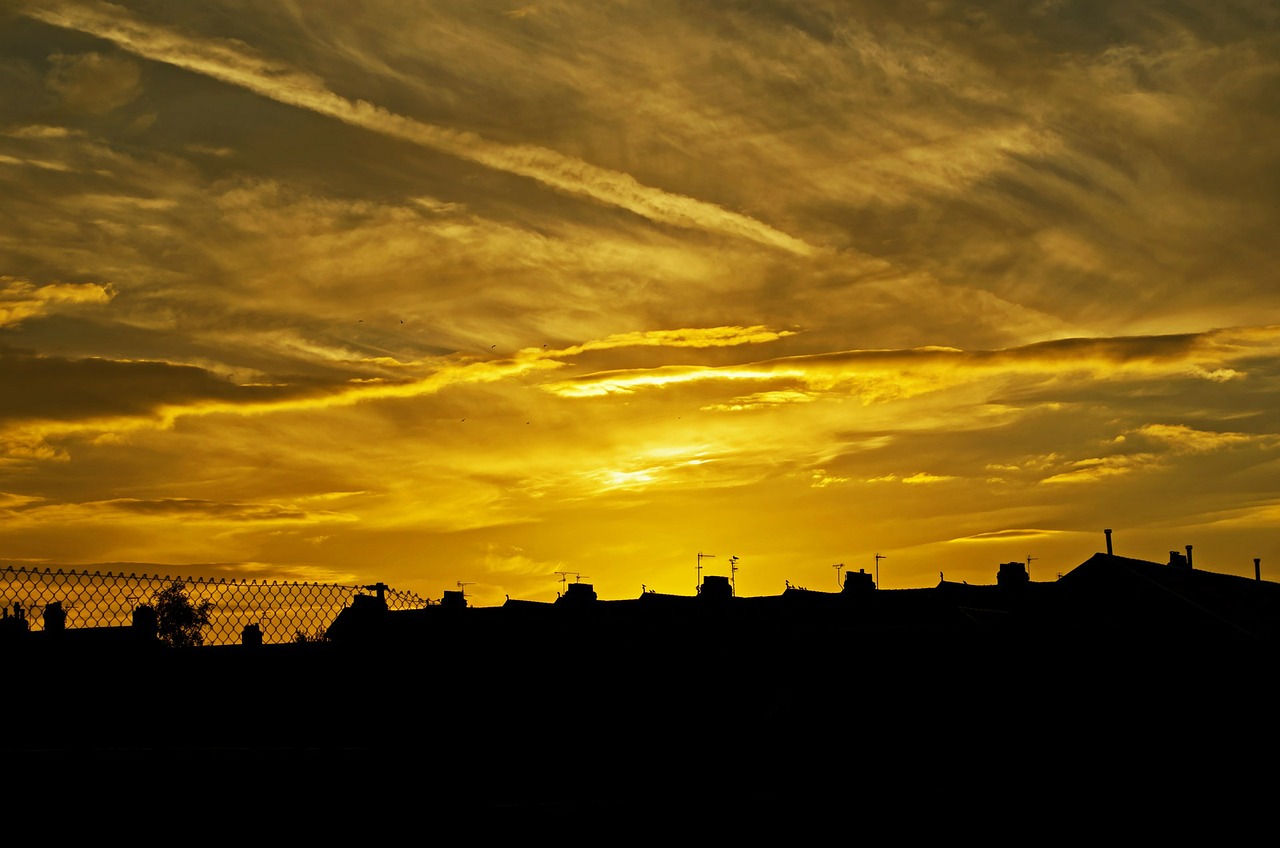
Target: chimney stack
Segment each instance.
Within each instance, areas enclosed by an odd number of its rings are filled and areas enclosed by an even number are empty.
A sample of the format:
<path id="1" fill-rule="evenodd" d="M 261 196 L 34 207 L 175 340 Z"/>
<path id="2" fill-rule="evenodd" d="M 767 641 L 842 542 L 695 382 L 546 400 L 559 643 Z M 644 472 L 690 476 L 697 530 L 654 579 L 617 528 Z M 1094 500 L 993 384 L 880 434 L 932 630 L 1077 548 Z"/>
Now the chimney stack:
<path id="1" fill-rule="evenodd" d="M 1260 558 L 1255 557 L 1253 561 L 1255 568 L 1255 580 L 1261 581 L 1260 566 Z"/>
<path id="2" fill-rule="evenodd" d="M 1185 545 L 1186 552 L 1187 566 L 1189 568 L 1193 568 L 1192 551 L 1192 545 Z"/>
<path id="3" fill-rule="evenodd" d="M 1112 539 L 1111 537 L 1112 533 L 1112 529 L 1105 529 L 1104 531 L 1106 538 L 1106 551 L 1108 555 L 1112 555 Z"/>

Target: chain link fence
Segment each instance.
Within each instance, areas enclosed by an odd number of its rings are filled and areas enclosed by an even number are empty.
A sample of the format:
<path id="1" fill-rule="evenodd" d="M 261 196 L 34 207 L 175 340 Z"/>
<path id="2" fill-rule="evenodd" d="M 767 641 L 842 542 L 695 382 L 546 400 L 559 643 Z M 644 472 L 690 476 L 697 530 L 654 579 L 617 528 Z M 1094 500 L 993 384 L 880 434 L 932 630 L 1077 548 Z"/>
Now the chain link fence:
<path id="1" fill-rule="evenodd" d="M 3 618 L 25 618 L 25 627 L 36 632 L 44 628 L 44 609 L 51 604 L 61 604 L 65 629 L 130 626 L 135 608 L 152 603 L 156 595 L 176 582 L 180 583 L 194 606 L 209 602 L 209 624 L 203 629 L 203 645 L 240 644 L 245 626 L 257 624 L 264 645 L 323 640 L 326 629 L 355 595 L 380 593 L 391 610 L 418 609 L 437 603 L 407 592 L 397 591 L 383 585 L 347 586 L 333 584 L 193 578 L 147 575 L 7 567 L 0 571 L 0 599 L 3 603 Z"/>

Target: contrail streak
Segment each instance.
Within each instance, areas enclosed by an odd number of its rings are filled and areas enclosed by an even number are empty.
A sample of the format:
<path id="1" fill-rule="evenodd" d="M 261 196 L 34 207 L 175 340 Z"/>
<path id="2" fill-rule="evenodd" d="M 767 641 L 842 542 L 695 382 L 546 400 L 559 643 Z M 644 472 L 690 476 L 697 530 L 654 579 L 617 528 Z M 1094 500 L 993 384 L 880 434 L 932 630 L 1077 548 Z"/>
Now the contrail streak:
<path id="1" fill-rule="evenodd" d="M 687 196 L 669 193 L 641 183 L 628 174 L 603 168 L 553 150 L 531 145 L 508 145 L 487 140 L 473 133 L 437 126 L 394 113 L 366 101 L 349 99 L 331 91 L 319 77 L 258 55 L 242 43 L 190 37 L 137 19 L 126 9 L 109 3 L 52 1 L 24 3 L 19 12 L 47 24 L 96 36 L 140 57 L 186 69 L 237 86 L 273 100 L 324 115 L 343 122 L 508 173 L 523 176 L 553 188 L 627 210 L 655 222 L 741 237 L 804 256 L 816 252 L 811 245 L 757 220 Z"/>

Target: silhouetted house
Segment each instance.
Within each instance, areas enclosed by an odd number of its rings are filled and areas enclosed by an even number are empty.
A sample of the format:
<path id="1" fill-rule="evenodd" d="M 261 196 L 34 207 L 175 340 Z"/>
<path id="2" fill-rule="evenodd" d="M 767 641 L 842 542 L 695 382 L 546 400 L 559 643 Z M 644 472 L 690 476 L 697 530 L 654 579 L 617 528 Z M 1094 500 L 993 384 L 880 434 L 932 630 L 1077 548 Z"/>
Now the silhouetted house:
<path id="1" fill-rule="evenodd" d="M 1064 631 L 1075 633 L 1089 632 L 1106 637 L 1163 645 L 1197 646 L 1230 644 L 1275 647 L 1280 640 L 1280 584 L 1189 567 L 1187 558 L 1173 551 L 1168 565 L 1099 553 L 1066 574 L 1056 584 L 1060 589 L 1055 611 Z"/>
<path id="2" fill-rule="evenodd" d="M 331 641 L 351 643 L 373 639 L 405 646 L 465 642 L 467 649 L 505 645 L 508 652 L 544 643 L 573 644 L 579 656 L 609 663 L 611 650 L 635 652 L 648 645 L 653 656 L 703 643 L 748 646 L 759 656 L 825 656 L 864 642 L 879 657 L 914 657 L 928 652 L 951 656 L 967 651 L 1010 663 L 1039 656 L 1087 652 L 1098 661 L 1143 647 L 1155 657 L 1202 642 L 1275 646 L 1280 640 L 1280 585 L 1190 568 L 1180 553 L 1164 564 L 1099 553 L 1054 582 L 1032 582 L 1023 562 L 1000 563 L 994 586 L 941 580 L 934 588 L 877 590 L 865 570 L 847 574 L 840 592 L 817 592 L 790 586 L 779 596 L 735 597 L 728 577 L 708 575 L 694 597 L 645 591 L 636 599 L 600 600 L 591 584 L 574 583 L 554 602 L 507 601 L 502 607 L 468 608 L 460 592 L 448 594 L 439 607 L 391 613 L 367 596 L 357 597 L 328 631 Z"/>
<path id="3" fill-rule="evenodd" d="M 391 616 L 384 598 L 371 595 L 355 595 L 350 606 L 344 607 L 326 630 L 325 637 L 332 642 L 349 644 L 378 642 L 383 640 L 390 625 Z"/>

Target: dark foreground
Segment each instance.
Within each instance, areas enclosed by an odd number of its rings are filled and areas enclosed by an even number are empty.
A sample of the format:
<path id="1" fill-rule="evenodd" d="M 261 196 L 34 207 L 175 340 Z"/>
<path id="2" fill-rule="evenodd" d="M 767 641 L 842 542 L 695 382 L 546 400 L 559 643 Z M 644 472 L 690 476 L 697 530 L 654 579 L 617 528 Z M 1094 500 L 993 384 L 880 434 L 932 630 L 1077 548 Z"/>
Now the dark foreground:
<path id="1" fill-rule="evenodd" d="M 886 631 L 852 641 L 729 638 L 696 642 L 559 643 L 447 644 L 408 650 L 324 644 L 99 652 L 30 650 L 6 663 L 10 688 L 6 748 L 33 778 L 96 782 L 108 791 L 121 774 L 137 774 L 139 792 L 164 791 L 166 776 L 179 775 L 189 790 L 251 795 L 291 786 L 315 787 L 342 804 L 411 796 L 421 810 L 556 810 L 710 804 L 739 810 L 758 802 L 858 806 L 875 802 L 973 804 L 990 812 L 1004 805 L 1090 795 L 1093 804 L 1148 791 L 1167 799 L 1196 787 L 1247 796 L 1276 755 L 1275 659 L 1270 651 L 1237 644 L 1167 646 L 1153 643 L 1021 644 L 1004 632 L 958 642 L 953 634 L 911 635 Z"/>
<path id="2" fill-rule="evenodd" d="M 730 603 L 716 608 L 646 597 L 644 605 L 587 604 L 576 611 L 533 606 L 373 616 L 338 642 L 176 649 L 150 643 L 44 639 L 0 646 L 6 683 L 3 749 L 13 792 L 138 804 L 216 802 L 223 817 L 301 797 L 311 813 L 369 822 L 409 810 L 418 822 L 459 816 L 537 818 L 553 828 L 595 812 L 630 823 L 679 814 L 711 827 L 776 814 L 854 822 L 894 816 L 898 827 L 989 835 L 994 827 L 1094 834 L 1122 827 L 1149 839 L 1153 829 L 1185 837 L 1190 824 L 1212 827 L 1218 841 L 1249 823 L 1273 828 L 1280 711 L 1277 704 L 1280 586 L 1100 555 L 1057 584 L 874 593 L 862 599 L 796 594 L 775 604 Z"/>

